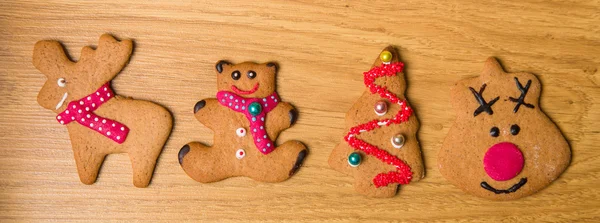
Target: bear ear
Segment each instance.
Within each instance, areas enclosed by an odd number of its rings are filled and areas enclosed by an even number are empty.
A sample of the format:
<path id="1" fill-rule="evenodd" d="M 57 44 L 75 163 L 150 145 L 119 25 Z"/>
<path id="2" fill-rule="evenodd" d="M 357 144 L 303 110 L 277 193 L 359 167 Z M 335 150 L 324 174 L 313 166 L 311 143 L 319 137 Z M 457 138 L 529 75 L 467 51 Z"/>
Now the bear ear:
<path id="1" fill-rule="evenodd" d="M 215 66 L 216 70 L 219 74 L 222 73 L 223 69 L 223 65 L 231 65 L 231 63 L 227 61 L 223 60 L 221 60 L 217 62 Z"/>
<path id="2" fill-rule="evenodd" d="M 265 65 L 268 67 L 270 67 L 274 69 L 274 73 L 276 73 L 278 70 L 278 65 L 274 62 L 269 62 Z"/>

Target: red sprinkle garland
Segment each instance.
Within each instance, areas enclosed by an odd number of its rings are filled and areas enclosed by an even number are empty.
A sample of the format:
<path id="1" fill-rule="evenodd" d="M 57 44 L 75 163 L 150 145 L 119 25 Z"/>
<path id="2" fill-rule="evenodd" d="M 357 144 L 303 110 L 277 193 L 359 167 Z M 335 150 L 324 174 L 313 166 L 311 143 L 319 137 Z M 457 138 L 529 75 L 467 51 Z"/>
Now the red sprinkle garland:
<path id="1" fill-rule="evenodd" d="M 374 156 L 381 161 L 396 167 L 396 171 L 391 171 L 387 173 L 379 173 L 373 180 L 374 185 L 378 188 L 393 183 L 408 184 L 412 178 L 411 168 L 405 163 L 397 157 L 381 149 L 355 137 L 361 134 L 361 133 L 371 131 L 384 125 L 388 126 L 392 124 L 399 124 L 408 120 L 413 110 L 408 106 L 405 100 L 401 100 L 394 94 L 387 90 L 385 86 L 379 86 L 374 83 L 377 78 L 385 76 L 395 76 L 403 70 L 404 64 L 399 62 L 388 64 L 383 64 L 382 66 L 374 67 L 369 71 L 364 73 L 364 83 L 373 95 L 376 93 L 394 103 L 399 104 L 401 107 L 398 113 L 391 119 L 374 120 L 352 127 L 344 139 L 348 142 L 349 145 L 355 149 L 360 150 L 371 156 Z"/>

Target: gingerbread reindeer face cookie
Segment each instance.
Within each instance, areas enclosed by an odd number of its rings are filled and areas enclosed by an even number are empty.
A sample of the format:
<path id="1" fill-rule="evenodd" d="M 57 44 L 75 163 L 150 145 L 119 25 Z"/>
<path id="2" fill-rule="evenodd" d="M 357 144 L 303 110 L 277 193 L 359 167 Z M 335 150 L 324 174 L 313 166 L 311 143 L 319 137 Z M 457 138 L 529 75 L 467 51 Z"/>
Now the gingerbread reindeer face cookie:
<path id="1" fill-rule="evenodd" d="M 115 94 L 110 85 L 110 81 L 117 75 L 129 60 L 132 50 L 132 40 L 118 41 L 108 34 L 104 34 L 100 38 L 98 46 L 95 50 L 88 46 L 83 47 L 79 62 L 74 62 L 69 59 L 60 43 L 55 41 L 40 41 L 35 44 L 33 56 L 33 63 L 36 68 L 46 75 L 47 80 L 38 94 L 38 103 L 43 107 L 58 113 L 56 117 L 57 122 L 67 127 L 71 140 L 80 179 L 84 184 L 91 184 L 95 182 L 100 167 L 106 155 L 114 153 L 128 153 L 131 160 L 134 172 L 134 185 L 138 187 L 146 187 L 149 183 L 153 173 L 156 161 L 171 131 L 172 121 L 171 115 L 165 108 L 150 102 L 121 97 Z"/>
<path id="2" fill-rule="evenodd" d="M 349 110 L 346 116 L 346 123 L 347 131 L 341 143 L 336 146 L 329 157 L 329 164 L 333 169 L 354 177 L 354 187 L 359 193 L 373 197 L 391 197 L 395 195 L 400 185 L 420 180 L 424 174 L 420 148 L 416 135 L 419 127 L 418 121 L 404 95 L 406 84 L 403 72 L 404 63 L 399 62 L 398 54 L 394 48 L 390 46 L 383 50 L 372 66 L 370 70 L 364 73 L 365 91 Z"/>
<path id="3" fill-rule="evenodd" d="M 219 61 L 215 66 L 216 70 L 218 91 L 215 98 L 204 99 L 196 103 L 194 107 L 195 117 L 203 124 L 215 131 L 214 145 L 209 147 L 197 142 L 192 142 L 182 147 L 179 153 L 179 162 L 186 173 L 196 181 L 207 183 L 221 180 L 229 177 L 246 176 L 259 181 L 270 182 L 279 182 L 287 179 L 295 173 L 301 165 L 307 153 L 306 147 L 298 141 L 288 141 L 279 146 L 275 145 L 276 138 L 280 132 L 290 127 L 296 119 L 296 113 L 291 105 L 282 101 L 275 90 L 275 78 L 278 67 L 273 63 L 260 64 L 249 62 L 234 64 L 224 61 Z"/>
<path id="4" fill-rule="evenodd" d="M 533 194 L 547 186 L 559 176 L 567 167 L 570 161 L 570 147 L 558 128 L 540 109 L 539 102 L 541 88 L 540 81 L 531 73 L 505 73 L 498 62 L 490 57 L 486 62 L 482 76 L 462 80 L 455 85 L 452 91 L 452 104 L 458 115 L 444 142 L 439 155 L 439 169 L 448 180 L 465 191 L 480 197 L 495 200 L 509 200 L 519 198 Z"/>

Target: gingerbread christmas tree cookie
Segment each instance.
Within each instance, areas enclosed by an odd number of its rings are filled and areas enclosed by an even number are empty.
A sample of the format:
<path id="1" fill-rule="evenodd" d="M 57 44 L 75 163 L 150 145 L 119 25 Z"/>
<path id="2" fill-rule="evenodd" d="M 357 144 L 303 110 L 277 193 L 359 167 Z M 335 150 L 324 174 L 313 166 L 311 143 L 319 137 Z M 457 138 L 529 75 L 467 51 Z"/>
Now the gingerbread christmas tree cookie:
<path id="1" fill-rule="evenodd" d="M 346 115 L 346 121 L 347 131 L 340 144 L 335 147 L 329 158 L 329 164 L 333 169 L 354 177 L 354 187 L 359 193 L 373 197 L 391 197 L 395 195 L 400 185 L 420 180 L 424 175 L 424 171 L 420 148 L 416 136 L 419 125 L 417 118 L 405 98 L 406 82 L 403 72 L 404 64 L 400 62 L 397 51 L 391 46 L 384 49 L 375 61 L 370 70 L 364 73 L 364 81 L 366 88 L 363 94 L 354 104 Z"/>
<path id="2" fill-rule="evenodd" d="M 138 187 L 147 187 L 152 177 L 156 162 L 171 131 L 172 125 L 172 118 L 170 113 L 163 107 L 148 101 L 136 100 L 118 95 L 111 89 L 110 82 L 128 62 L 132 52 L 132 40 L 126 40 L 118 41 L 108 34 L 104 34 L 100 38 L 97 48 L 83 47 L 79 62 L 70 61 L 59 42 L 46 40 L 37 42 L 34 47 L 33 58 L 33 63 L 36 68 L 46 75 L 47 80 L 38 95 L 37 101 L 42 107 L 57 113 L 56 120 L 60 125 L 65 125 L 68 130 L 80 179 L 84 184 L 91 184 L 95 182 L 100 168 L 106 155 L 116 153 L 128 153 L 132 164 L 134 185 Z"/>
<path id="3" fill-rule="evenodd" d="M 535 75 L 528 73 L 506 73 L 494 58 L 489 58 L 485 63 L 482 75 L 459 81 L 453 88 L 451 93 L 452 103 L 457 116 L 444 142 L 439 154 L 439 169 L 443 176 L 456 186 L 473 195 L 494 200 L 512 200 L 533 194 L 547 186 L 559 176 L 569 165 L 571 154 L 569 145 L 557 127 L 541 110 L 539 104 L 541 85 Z"/>
<path id="4" fill-rule="evenodd" d="M 215 66 L 218 91 L 215 98 L 204 99 L 196 103 L 193 110 L 196 118 L 203 124 L 214 131 L 214 145 L 206 146 L 198 142 L 191 142 L 182 147 L 179 153 L 179 162 L 186 173 L 194 180 L 205 183 L 219 181 L 229 177 L 244 176 L 263 182 L 278 182 L 288 179 L 299 169 L 307 154 L 307 148 L 299 141 L 289 141 L 277 146 L 275 141 L 280 132 L 290 127 L 294 124 L 297 114 L 292 106 L 281 99 L 275 90 L 277 67 L 274 63 L 259 64 L 251 62 L 235 64 L 220 60 Z"/>

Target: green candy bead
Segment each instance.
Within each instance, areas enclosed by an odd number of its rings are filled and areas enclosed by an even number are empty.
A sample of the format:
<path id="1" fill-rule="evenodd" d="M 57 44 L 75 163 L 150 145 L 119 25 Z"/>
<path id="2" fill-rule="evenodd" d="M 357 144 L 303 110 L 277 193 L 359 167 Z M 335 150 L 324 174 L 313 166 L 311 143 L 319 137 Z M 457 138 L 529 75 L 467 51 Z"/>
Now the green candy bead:
<path id="1" fill-rule="evenodd" d="M 352 152 L 348 157 L 348 164 L 353 167 L 356 167 L 360 165 L 361 161 L 361 157 L 359 153 L 355 152 Z"/>
<path id="2" fill-rule="evenodd" d="M 253 102 L 248 106 L 248 110 L 251 115 L 254 116 L 255 116 L 261 113 L 262 109 L 262 107 L 260 103 L 258 102 Z"/>

